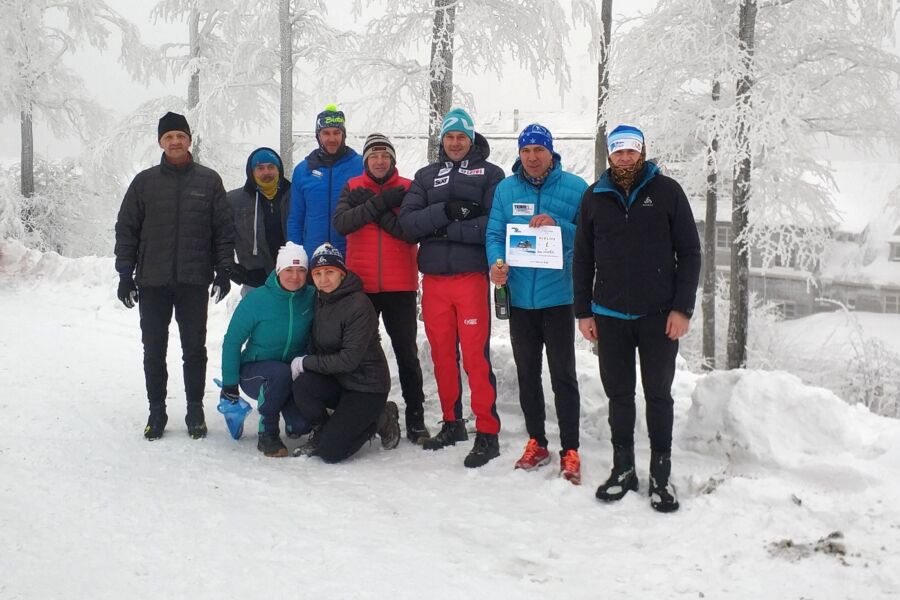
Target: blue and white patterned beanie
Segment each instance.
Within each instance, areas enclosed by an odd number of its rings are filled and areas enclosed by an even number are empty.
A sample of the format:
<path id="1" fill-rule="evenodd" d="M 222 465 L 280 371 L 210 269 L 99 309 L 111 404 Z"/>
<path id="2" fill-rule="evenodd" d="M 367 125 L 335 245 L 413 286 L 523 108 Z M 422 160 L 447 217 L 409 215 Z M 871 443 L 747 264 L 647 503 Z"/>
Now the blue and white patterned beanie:
<path id="1" fill-rule="evenodd" d="M 640 153 L 644 146 L 644 136 L 641 130 L 633 126 L 627 125 L 618 125 L 607 137 L 607 146 L 609 155 L 621 150 L 634 150 Z"/>

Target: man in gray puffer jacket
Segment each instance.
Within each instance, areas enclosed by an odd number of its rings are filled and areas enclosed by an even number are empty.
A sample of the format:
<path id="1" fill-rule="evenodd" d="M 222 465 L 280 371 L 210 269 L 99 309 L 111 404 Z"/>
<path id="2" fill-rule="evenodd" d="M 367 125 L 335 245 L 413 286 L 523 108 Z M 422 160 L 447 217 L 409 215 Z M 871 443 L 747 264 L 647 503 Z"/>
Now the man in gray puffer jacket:
<path id="1" fill-rule="evenodd" d="M 221 178 L 215 171 L 194 162 L 190 152 L 191 130 L 184 116 L 169 112 L 159 120 L 158 141 L 164 153 L 159 165 L 136 174 L 125 195 L 116 221 L 115 266 L 120 278 L 117 296 L 128 309 L 140 300 L 140 322 L 144 352 L 144 368 L 150 415 L 143 434 L 147 440 L 155 440 L 162 436 L 166 425 L 167 370 L 166 365 L 169 326 L 174 311 L 181 339 L 187 411 L 185 419 L 189 434 L 195 439 L 205 437 L 207 431 L 203 410 L 207 360 L 206 333 L 209 284 L 213 284 L 210 296 L 219 302 L 230 290 L 228 272 L 233 263 L 233 224 Z"/>
<path id="2" fill-rule="evenodd" d="M 291 182 L 285 178 L 282 160 L 272 148 L 262 147 L 254 150 L 248 157 L 246 168 L 246 183 L 241 187 L 229 191 L 226 196 L 234 221 L 235 249 L 237 261 L 230 273 L 232 281 L 242 286 L 242 297 L 251 289 L 263 286 L 268 276 L 274 268 L 278 251 L 286 242 L 286 224 L 290 204 Z"/>

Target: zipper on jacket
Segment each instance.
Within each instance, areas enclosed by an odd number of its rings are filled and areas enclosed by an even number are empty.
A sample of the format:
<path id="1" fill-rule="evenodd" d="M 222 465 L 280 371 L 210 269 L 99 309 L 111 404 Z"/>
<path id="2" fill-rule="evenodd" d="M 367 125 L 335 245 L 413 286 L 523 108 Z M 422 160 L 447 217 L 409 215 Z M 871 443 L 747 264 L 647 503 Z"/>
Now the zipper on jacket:
<path id="1" fill-rule="evenodd" d="M 258 216 L 260 201 L 260 192 L 257 190 L 255 197 L 254 212 L 254 224 L 253 228 L 254 234 L 252 256 L 258 256 Z"/>
<path id="2" fill-rule="evenodd" d="M 380 224 L 376 224 L 377 236 L 377 256 L 376 260 L 377 270 L 377 290 L 379 293 L 383 291 L 382 270 L 382 228 Z M 384 184 L 379 184 L 379 193 L 383 193 L 384 188 Z"/>
<path id="3" fill-rule="evenodd" d="M 288 359 L 288 355 L 293 335 L 294 304 L 293 302 L 296 292 L 289 292 L 288 305 L 289 303 L 289 311 L 288 332 L 282 360 L 285 361 Z"/>
<path id="4" fill-rule="evenodd" d="M 333 198 L 332 199 L 333 172 L 337 164 L 337 160 L 328 170 L 329 174 L 328 189 L 328 216 L 326 220 L 328 236 L 327 241 L 333 245 L 332 235 L 333 223 L 331 217 L 334 213 L 335 208 L 332 204 Z"/>
<path id="5" fill-rule="evenodd" d="M 178 284 L 178 251 L 180 244 L 180 208 L 182 192 L 182 181 L 181 172 L 176 168 L 174 170 L 176 178 L 176 198 L 175 221 L 175 240 L 173 256 L 173 284 Z"/>
<path id="6" fill-rule="evenodd" d="M 532 269 L 532 280 L 531 303 L 533 308 L 537 308 L 536 295 L 536 289 L 537 269 Z M 541 198 L 541 193 L 543 188 L 543 184 L 539 187 L 537 187 L 537 197 L 535 210 L 535 214 L 541 214 L 540 206 Z"/>

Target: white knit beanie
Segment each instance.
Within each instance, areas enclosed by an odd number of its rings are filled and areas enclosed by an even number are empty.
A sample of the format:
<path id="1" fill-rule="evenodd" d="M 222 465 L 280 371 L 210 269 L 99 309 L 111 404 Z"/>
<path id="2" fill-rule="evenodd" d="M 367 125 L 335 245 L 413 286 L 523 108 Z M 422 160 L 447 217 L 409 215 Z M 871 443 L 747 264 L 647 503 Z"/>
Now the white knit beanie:
<path id="1" fill-rule="evenodd" d="M 284 269 L 290 267 L 301 267 L 308 270 L 308 257 L 304 247 L 289 241 L 280 248 L 278 254 L 276 262 L 276 274 L 278 274 Z"/>

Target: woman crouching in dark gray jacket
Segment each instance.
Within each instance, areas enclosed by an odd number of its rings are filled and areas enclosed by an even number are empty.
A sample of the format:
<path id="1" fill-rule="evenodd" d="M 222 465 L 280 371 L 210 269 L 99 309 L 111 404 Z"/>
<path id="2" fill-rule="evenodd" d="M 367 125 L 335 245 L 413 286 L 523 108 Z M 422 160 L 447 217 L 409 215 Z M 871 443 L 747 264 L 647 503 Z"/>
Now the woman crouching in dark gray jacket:
<path id="1" fill-rule="evenodd" d="M 348 271 L 339 250 L 326 243 L 317 249 L 310 260 L 309 271 L 317 290 L 316 312 L 311 331 L 310 353 L 292 360 L 294 399 L 301 413 L 312 424 L 313 432 L 308 441 L 298 449 L 300 454 L 316 455 L 326 462 L 335 463 L 350 457 L 377 433 L 384 448 L 396 448 L 400 438 L 399 416 L 396 404 L 386 399 L 390 390 L 390 373 L 380 342 L 377 315 L 370 301 L 363 291 L 362 282 L 356 274 Z"/>

